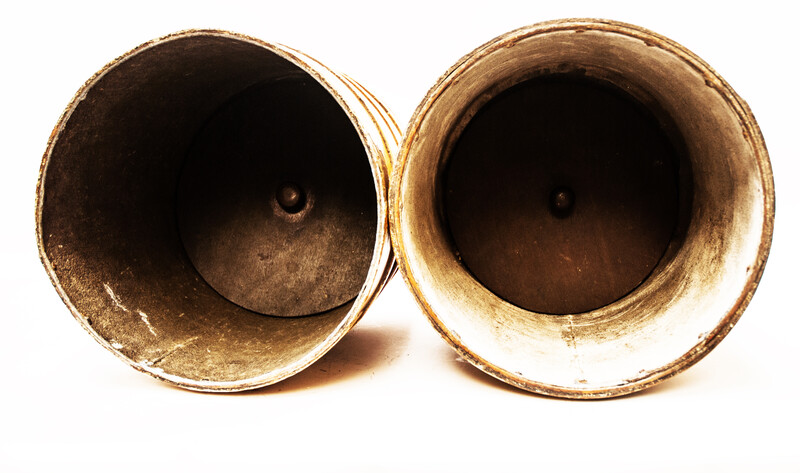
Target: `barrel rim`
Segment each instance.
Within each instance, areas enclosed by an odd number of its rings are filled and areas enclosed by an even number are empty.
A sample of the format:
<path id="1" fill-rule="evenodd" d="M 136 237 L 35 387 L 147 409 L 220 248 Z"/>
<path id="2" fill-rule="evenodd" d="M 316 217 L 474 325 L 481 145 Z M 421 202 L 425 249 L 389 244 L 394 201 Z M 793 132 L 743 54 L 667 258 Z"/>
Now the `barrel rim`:
<path id="1" fill-rule="evenodd" d="M 587 18 L 568 18 L 543 22 L 519 28 L 500 35 L 478 47 L 461 58 L 441 76 L 416 108 L 410 120 L 393 170 L 389 194 L 391 240 L 396 253 L 400 271 L 415 300 L 434 328 L 463 358 L 493 377 L 524 390 L 551 396 L 578 399 L 597 399 L 621 396 L 648 388 L 687 369 L 702 359 L 729 333 L 750 302 L 761 278 L 770 250 L 774 228 L 775 202 L 774 180 L 765 142 L 759 127 L 748 105 L 716 71 L 699 57 L 677 42 L 642 27 L 612 20 Z M 401 186 L 407 166 L 411 147 L 433 103 L 447 87 L 474 64 L 494 51 L 512 46 L 518 41 L 547 33 L 568 31 L 579 32 L 591 30 L 618 34 L 637 39 L 674 55 L 704 76 L 708 85 L 714 88 L 736 114 L 755 153 L 763 190 L 764 219 L 762 224 L 761 239 L 749 277 L 729 312 L 686 353 L 666 365 L 615 385 L 594 389 L 578 389 L 532 381 L 492 363 L 471 350 L 462 342 L 457 334 L 444 325 L 427 301 L 425 294 L 409 265 L 409 255 L 401 232 L 403 207 Z"/>
<path id="2" fill-rule="evenodd" d="M 369 306 L 394 273 L 395 265 L 389 232 L 387 192 L 390 172 L 397 144 L 388 144 L 384 135 L 395 136 L 399 131 L 389 111 L 370 93 L 348 84 L 345 76 L 340 76 L 318 61 L 296 50 L 278 43 L 264 41 L 251 36 L 220 29 L 186 29 L 147 41 L 119 56 L 106 64 L 82 84 L 60 116 L 49 137 L 38 174 L 35 205 L 36 237 L 39 257 L 56 291 L 73 316 L 97 342 L 133 368 L 166 382 L 189 390 L 209 392 L 234 392 L 264 387 L 290 377 L 305 369 L 322 357 L 348 333 L 363 316 Z M 51 156 L 55 145 L 77 106 L 91 89 L 111 70 L 138 54 L 164 43 L 195 36 L 216 36 L 249 43 L 266 49 L 298 67 L 321 84 L 333 97 L 347 115 L 360 138 L 369 160 L 376 192 L 377 218 L 375 241 L 369 271 L 362 287 L 345 316 L 325 340 L 297 362 L 253 378 L 231 381 L 208 381 L 191 379 L 165 373 L 161 370 L 132 360 L 115 348 L 95 331 L 73 303 L 61 284 L 45 251 L 42 224 L 42 215 L 46 190 L 44 183 Z M 377 119 L 364 101 L 368 101 L 381 117 Z M 375 132 L 380 136 L 381 146 L 376 143 Z M 364 113 L 360 116 L 355 107 L 362 107 Z M 374 131 L 367 128 L 374 125 Z M 345 97 L 349 93 L 354 97 Z"/>

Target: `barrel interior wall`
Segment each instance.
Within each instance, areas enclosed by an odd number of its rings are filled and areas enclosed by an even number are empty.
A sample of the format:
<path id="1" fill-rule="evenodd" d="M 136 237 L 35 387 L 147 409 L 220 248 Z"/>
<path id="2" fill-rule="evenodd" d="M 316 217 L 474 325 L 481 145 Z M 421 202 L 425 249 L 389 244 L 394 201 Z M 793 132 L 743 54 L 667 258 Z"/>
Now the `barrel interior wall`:
<path id="1" fill-rule="evenodd" d="M 62 119 L 44 165 L 40 194 L 39 225 L 44 259 L 63 297 L 79 319 L 102 343 L 144 370 L 190 385 L 234 389 L 252 379 L 280 371 L 286 376 L 337 329 L 353 304 L 343 300 L 315 316 L 289 319 L 258 315 L 220 296 L 200 276 L 186 254 L 176 220 L 178 185 L 188 150 L 209 117 L 234 96 L 264 82 L 312 79 L 301 69 L 260 44 L 222 34 L 189 34 L 150 43 L 112 64 L 90 81 Z M 367 162 L 365 178 L 358 183 L 375 193 Z M 373 250 L 369 242 L 367 265 Z"/>
<path id="2" fill-rule="evenodd" d="M 745 128 L 746 113 L 716 74 L 680 47 L 644 31 L 600 24 L 520 29 L 479 49 L 447 75 L 429 97 L 409 143 L 397 200 L 403 201 L 400 229 L 409 269 L 432 318 L 454 345 L 491 373 L 531 389 L 564 389 L 590 393 L 658 377 L 696 354 L 695 346 L 717 342 L 730 326 L 720 321 L 738 319 L 742 291 L 752 290 L 752 277 L 759 270 L 767 176 L 762 171 L 759 139 Z M 447 208 L 447 163 L 473 119 L 481 116 L 483 106 L 525 80 L 555 74 L 565 74 L 609 82 L 633 97 L 648 110 L 676 148 L 677 198 L 677 223 L 666 225 L 660 235 L 667 235 L 665 253 L 641 285 L 606 305 L 586 305 L 584 311 L 560 310 L 556 316 L 514 305 L 477 280 L 453 242 Z M 491 224 L 475 222 L 472 230 L 466 217 L 463 232 L 493 231 Z M 496 122 L 486 126 L 499 134 L 507 131 Z M 503 182 L 493 182 L 490 187 L 504 193 Z M 477 161 L 494 159 L 490 154 L 478 153 Z M 477 199 L 491 199 L 492 193 L 481 193 Z M 474 252 L 490 261 L 493 254 Z M 496 148 L 503 149 L 503 140 L 496 140 Z M 411 228 L 431 229 L 415 233 Z M 657 208 L 648 215 L 659 217 Z"/>

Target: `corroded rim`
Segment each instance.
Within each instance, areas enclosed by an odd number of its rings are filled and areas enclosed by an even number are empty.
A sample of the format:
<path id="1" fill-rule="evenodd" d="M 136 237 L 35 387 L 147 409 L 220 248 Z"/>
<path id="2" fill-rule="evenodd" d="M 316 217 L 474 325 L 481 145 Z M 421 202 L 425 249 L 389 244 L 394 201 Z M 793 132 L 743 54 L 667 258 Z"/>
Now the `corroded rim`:
<path id="1" fill-rule="evenodd" d="M 40 168 L 37 184 L 35 209 L 37 245 L 40 258 L 55 289 L 74 317 L 95 340 L 129 365 L 139 371 L 186 389 L 199 391 L 232 392 L 264 387 L 290 377 L 311 365 L 335 345 L 361 318 L 368 307 L 393 274 L 395 266 L 389 235 L 387 190 L 392 162 L 398 143 L 399 130 L 387 109 L 373 96 L 353 80 L 335 73 L 321 63 L 298 51 L 277 43 L 266 42 L 249 36 L 224 30 L 208 29 L 190 29 L 163 36 L 146 42 L 134 48 L 105 65 L 80 87 L 60 117 L 49 138 Z M 372 258 L 365 282 L 347 314 L 325 340 L 297 362 L 253 378 L 223 382 L 195 380 L 165 373 L 158 368 L 135 362 L 116 349 L 93 329 L 72 302 L 60 283 L 45 252 L 42 231 L 42 211 L 45 192 L 44 182 L 52 151 L 74 110 L 90 90 L 105 74 L 133 56 L 163 43 L 193 36 L 217 36 L 253 44 L 264 48 L 297 66 L 321 84 L 335 99 L 350 119 L 363 144 L 369 160 L 375 186 L 378 218 Z"/>
<path id="2" fill-rule="evenodd" d="M 505 382 L 525 390 L 552 396 L 581 399 L 608 398 L 632 393 L 652 386 L 688 368 L 708 354 L 727 334 L 738 320 L 750 301 L 762 275 L 771 245 L 774 222 L 775 200 L 772 171 L 762 134 L 748 106 L 708 64 L 678 43 L 641 27 L 613 21 L 596 19 L 562 19 L 526 26 L 501 35 L 484 44 L 462 58 L 444 74 L 428 92 L 413 114 L 402 143 L 392 176 L 389 199 L 392 243 L 397 254 L 400 270 L 415 299 L 436 330 L 461 356 L 483 371 Z M 579 32 L 588 30 L 614 33 L 640 40 L 675 56 L 700 73 L 737 115 L 747 140 L 754 150 L 764 192 L 763 199 L 764 220 L 762 226 L 761 238 L 752 271 L 733 306 L 720 322 L 688 351 L 672 362 L 618 385 L 597 389 L 577 389 L 531 381 L 486 360 L 463 343 L 457 334 L 447 327 L 433 310 L 426 298 L 425 291 L 436 289 L 421 287 L 409 264 L 409 257 L 401 231 L 403 204 L 401 186 L 407 167 L 411 147 L 432 105 L 445 90 L 472 66 L 494 51 L 512 46 L 520 40 L 552 32 L 567 31 Z"/>

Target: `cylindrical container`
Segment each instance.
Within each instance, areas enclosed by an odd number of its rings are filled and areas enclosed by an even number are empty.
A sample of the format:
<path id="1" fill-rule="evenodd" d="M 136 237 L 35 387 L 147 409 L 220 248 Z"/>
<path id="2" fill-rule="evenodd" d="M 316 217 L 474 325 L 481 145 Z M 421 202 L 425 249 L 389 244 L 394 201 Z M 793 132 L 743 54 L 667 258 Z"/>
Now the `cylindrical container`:
<path id="1" fill-rule="evenodd" d="M 388 230 L 387 191 L 391 162 L 400 134 L 387 110 L 359 84 L 292 48 L 225 31 L 193 30 L 166 36 L 141 45 L 105 66 L 80 89 L 57 124 L 44 155 L 37 190 L 37 237 L 41 259 L 57 291 L 78 321 L 101 344 L 134 368 L 187 389 L 206 391 L 238 391 L 272 384 L 299 372 L 321 357 L 353 327 L 391 276 L 394 265 Z"/>
<path id="2" fill-rule="evenodd" d="M 402 274 L 431 323 L 462 357 L 492 376 L 526 390 L 559 397 L 598 398 L 617 396 L 647 388 L 691 366 L 718 344 L 738 320 L 757 287 L 770 248 L 774 214 L 773 182 L 767 150 L 756 122 L 745 102 L 706 63 L 677 43 L 639 27 L 605 20 L 569 19 L 536 24 L 504 34 L 468 54 L 442 76 L 415 111 L 399 153 L 390 188 L 391 235 Z"/>

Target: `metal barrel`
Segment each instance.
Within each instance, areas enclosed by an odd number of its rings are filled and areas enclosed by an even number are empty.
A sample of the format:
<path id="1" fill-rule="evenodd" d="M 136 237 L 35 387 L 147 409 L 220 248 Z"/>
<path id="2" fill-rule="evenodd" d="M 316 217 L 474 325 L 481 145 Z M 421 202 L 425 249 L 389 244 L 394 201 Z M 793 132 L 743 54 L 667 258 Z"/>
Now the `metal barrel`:
<path id="1" fill-rule="evenodd" d="M 357 323 L 396 268 L 389 238 L 387 189 L 392 159 L 401 136 L 388 111 L 358 83 L 292 48 L 225 31 L 191 29 L 147 42 L 111 62 L 86 82 L 66 109 L 52 133 L 42 163 L 37 190 L 36 215 L 39 255 L 58 293 L 78 321 L 102 345 L 135 369 L 184 388 L 203 391 L 238 391 L 272 384 L 303 370 L 328 351 Z"/>
<path id="2" fill-rule="evenodd" d="M 547 395 L 582 399 L 618 396 L 645 389 L 693 365 L 718 344 L 738 321 L 758 285 L 770 249 L 774 216 L 773 178 L 765 143 L 749 107 L 708 64 L 677 43 L 639 27 L 607 20 L 566 19 L 532 25 L 503 34 L 466 55 L 441 77 L 415 111 L 398 154 L 390 188 L 391 233 L 401 272 L 430 323 L 461 356 L 491 376 L 523 389 Z"/>

